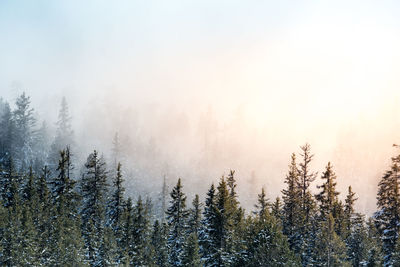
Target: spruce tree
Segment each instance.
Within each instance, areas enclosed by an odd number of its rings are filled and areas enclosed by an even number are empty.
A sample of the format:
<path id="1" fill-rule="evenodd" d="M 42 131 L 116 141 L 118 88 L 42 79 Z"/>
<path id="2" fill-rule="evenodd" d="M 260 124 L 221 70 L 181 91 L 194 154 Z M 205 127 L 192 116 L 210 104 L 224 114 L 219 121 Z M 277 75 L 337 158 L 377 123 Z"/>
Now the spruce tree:
<path id="1" fill-rule="evenodd" d="M 355 200 L 359 199 L 355 197 L 356 194 L 352 191 L 352 187 L 350 185 L 348 188 L 348 193 L 345 200 L 345 204 L 344 211 L 346 228 L 347 236 L 351 231 L 352 226 L 355 218 L 353 217 L 356 215 L 354 207 Z"/>
<path id="2" fill-rule="evenodd" d="M 327 218 L 329 214 L 334 214 L 334 210 L 335 204 L 338 200 L 337 196 L 340 194 L 336 190 L 336 176 L 333 170 L 332 166 L 330 162 L 327 163 L 326 169 L 321 178 L 325 182 L 321 186 L 317 186 L 317 188 L 322 188 L 321 192 L 316 195 L 316 199 L 319 203 L 320 207 L 319 208 L 321 218 Z"/>
<path id="3" fill-rule="evenodd" d="M 300 261 L 296 258 L 294 254 L 290 249 L 286 238 L 282 233 L 282 229 L 273 216 L 271 216 L 266 212 L 262 210 L 263 206 L 259 205 L 255 218 L 247 218 L 246 223 L 246 237 L 242 242 L 246 243 L 245 249 L 241 254 L 240 261 L 236 262 L 235 266 L 300 266 Z M 263 196 L 259 197 L 259 202 L 262 202 Z"/>
<path id="4" fill-rule="evenodd" d="M 122 264 L 124 264 L 129 265 L 129 264 L 134 256 L 133 230 L 134 221 L 133 223 L 134 217 L 132 199 L 129 197 L 126 202 L 125 205 L 123 216 L 122 227 L 121 246 L 124 250 L 123 254 L 118 255 L 118 261 Z"/>
<path id="5" fill-rule="evenodd" d="M 301 215 L 301 191 L 298 186 L 299 182 L 299 175 L 296 161 L 296 157 L 294 152 L 291 157 L 291 162 L 289 166 L 289 170 L 287 176 L 286 174 L 285 182 L 287 185 L 286 189 L 282 190 L 283 206 L 282 210 L 283 216 L 282 224 L 283 228 L 283 232 L 288 238 L 289 243 L 291 248 L 296 254 L 300 253 L 301 245 L 301 222 L 302 224 L 300 213 Z"/>
<path id="6" fill-rule="evenodd" d="M 259 216 L 260 220 L 264 220 L 270 216 L 270 213 L 269 208 L 271 205 L 269 202 L 269 201 L 266 196 L 264 188 L 262 188 L 261 192 L 258 196 L 257 204 L 254 206 L 259 210 L 254 214 L 257 214 Z"/>
<path id="7" fill-rule="evenodd" d="M 87 256 L 87 260 L 91 266 L 96 266 L 96 263 L 102 260 L 100 250 L 104 238 L 105 210 L 105 198 L 107 191 L 107 185 L 106 181 L 107 177 L 106 167 L 103 158 L 98 156 L 96 149 L 95 151 L 88 156 L 87 161 L 85 165 L 86 171 L 81 180 L 82 204 L 81 212 L 82 222 L 82 233 L 85 243 L 85 247 L 88 251 Z"/>
<path id="8" fill-rule="evenodd" d="M 16 137 L 15 132 L 16 130 L 12 112 L 10 107 L 8 103 L 6 103 L 2 114 L 0 118 L 0 166 L 5 164 L 9 157 L 15 157 L 15 142 Z"/>
<path id="9" fill-rule="evenodd" d="M 139 197 L 133 211 L 134 216 L 133 217 L 132 233 L 133 243 L 133 256 L 131 259 L 130 265 L 137 266 L 148 266 L 152 264 L 151 259 L 148 254 L 150 251 L 150 238 L 149 233 L 150 231 L 149 226 L 150 221 L 149 218 L 149 214 L 140 196 Z"/>
<path id="10" fill-rule="evenodd" d="M 124 206 L 125 206 L 124 193 L 125 189 L 123 185 L 124 180 L 122 176 L 121 165 L 119 162 L 118 164 L 115 177 L 113 179 L 112 190 L 112 194 L 109 200 L 108 205 L 107 218 L 108 216 L 108 224 L 112 230 L 114 235 L 117 248 L 117 262 L 118 264 L 121 258 L 120 256 L 123 255 L 124 248 L 122 246 L 122 233 Z"/>
<path id="11" fill-rule="evenodd" d="M 301 247 L 301 255 L 303 267 L 311 264 L 313 250 L 314 244 L 315 246 L 316 231 L 315 231 L 317 227 L 315 223 L 316 216 L 316 212 L 315 201 L 311 193 L 310 188 L 311 183 L 316 179 L 318 173 L 311 171 L 311 164 L 314 157 L 311 153 L 311 149 L 310 145 L 306 143 L 305 145 L 300 147 L 301 151 L 300 155 L 301 157 L 300 162 L 298 168 L 299 179 L 298 190 L 301 192 L 300 197 L 301 207 L 301 211 L 298 216 L 301 221 L 300 225 Z"/>
<path id="12" fill-rule="evenodd" d="M 334 223 L 334 219 L 331 213 L 328 213 L 326 219 L 321 223 L 320 228 L 318 233 L 316 245 L 314 249 L 314 264 L 318 266 L 350 266 L 350 263 L 346 261 L 346 248 L 345 244 L 335 232 Z"/>
<path id="13" fill-rule="evenodd" d="M 369 248 L 367 227 L 366 229 L 365 224 L 364 215 L 356 214 L 352 216 L 352 220 L 350 230 L 348 236 L 345 241 L 346 241 L 347 251 L 347 258 L 353 266 L 361 266 L 368 261 L 368 252 Z"/>
<path id="14" fill-rule="evenodd" d="M 16 100 L 16 108 L 13 112 L 13 118 L 15 125 L 15 148 L 16 150 L 15 157 L 17 169 L 23 170 L 33 161 L 33 157 L 34 151 L 33 152 L 34 138 L 34 129 L 36 122 L 36 120 L 33 115 L 33 108 L 30 107 L 30 97 L 26 95 L 24 91 Z"/>
<path id="15" fill-rule="evenodd" d="M 392 262 L 391 257 L 395 251 L 396 243 L 399 238 L 400 224 L 400 198 L 399 191 L 400 159 L 400 155 L 392 158 L 392 163 L 390 168 L 383 176 L 378 185 L 378 191 L 377 202 L 378 210 L 374 215 L 376 224 L 381 238 L 384 257 L 384 264 L 389 266 Z"/>
<path id="16" fill-rule="evenodd" d="M 301 153 L 302 160 L 299 164 L 299 170 L 298 168 L 299 176 L 299 188 L 301 192 L 301 206 L 305 217 L 304 219 L 307 224 L 310 218 L 310 204 L 309 193 L 308 195 L 310 184 L 317 178 L 317 173 L 310 170 L 311 163 L 314 156 L 311 152 L 311 146 L 307 143 L 301 147 L 302 152 Z"/>
<path id="17" fill-rule="evenodd" d="M 187 239 L 183 255 L 182 266 L 191 267 L 199 267 L 203 266 L 200 258 L 199 251 L 199 247 L 198 243 L 197 234 L 194 232 L 192 232 Z"/>
<path id="18" fill-rule="evenodd" d="M 369 218 L 367 222 L 367 239 L 366 243 L 367 247 L 367 257 L 366 266 L 371 267 L 382 266 L 383 258 L 380 237 L 379 233 L 376 227 L 376 224 L 373 218 Z"/>
<path id="19" fill-rule="evenodd" d="M 218 250 L 217 245 L 217 229 L 216 225 L 217 219 L 216 194 L 214 185 L 213 183 L 207 193 L 207 197 L 205 203 L 205 207 L 203 213 L 203 218 L 201 222 L 201 228 L 199 234 L 200 251 L 202 256 L 203 261 L 206 266 L 217 266 L 217 254 Z"/>
<path id="20" fill-rule="evenodd" d="M 66 149 L 59 152 L 59 158 L 57 170 L 57 176 L 50 179 L 51 192 L 54 209 L 52 209 L 52 230 L 51 237 L 53 258 L 51 265 L 62 266 L 66 264 L 78 264 L 84 260 L 83 245 L 83 241 L 80 232 L 80 217 L 78 216 L 79 196 L 75 190 L 75 182 L 70 175 L 72 167 L 70 151 L 68 147 Z"/>
<path id="21" fill-rule="evenodd" d="M 49 240 L 51 240 L 52 226 L 53 228 L 51 217 L 53 210 L 49 189 L 47 183 L 49 179 L 49 171 L 46 165 L 42 170 L 42 172 L 36 184 L 36 189 L 39 202 L 38 221 L 37 230 L 38 228 L 38 244 L 40 260 L 41 264 L 46 266 L 50 264 L 51 252 L 50 254 L 51 249 Z"/>
<path id="22" fill-rule="evenodd" d="M 51 145 L 48 162 L 50 163 L 50 168 L 53 169 L 57 168 L 57 161 L 55 161 L 60 150 L 64 149 L 66 147 L 73 147 L 74 145 L 73 136 L 73 132 L 71 124 L 71 119 L 67 102 L 65 97 L 63 97 L 61 103 L 60 109 L 58 115 L 58 120 L 56 124 L 57 126 L 56 135 L 52 144 Z"/>
<path id="23" fill-rule="evenodd" d="M 13 159 L 10 157 L 8 157 L 1 175 L 1 185 L 1 192 L 2 202 L 5 208 L 13 207 L 17 204 L 15 202 L 16 198 L 16 195 L 18 195 L 18 185 L 20 181 L 20 179 L 19 174 L 16 173 Z"/>
<path id="24" fill-rule="evenodd" d="M 151 241 L 152 246 L 155 252 L 156 252 L 154 256 L 154 260 L 153 260 L 156 265 L 160 267 L 167 267 L 168 265 L 168 256 L 167 239 L 168 231 L 167 226 L 164 222 L 164 224 L 160 224 L 160 223 L 157 219 L 154 223 L 152 232 Z"/>
<path id="25" fill-rule="evenodd" d="M 183 252 L 184 251 L 185 233 L 187 229 L 187 221 L 189 214 L 188 210 L 186 208 L 186 197 L 182 190 L 181 179 L 178 179 L 177 185 L 173 189 L 170 195 L 171 197 L 170 206 L 166 212 L 169 229 L 168 243 L 169 253 L 168 263 L 175 266 L 182 266 Z"/>
<path id="26" fill-rule="evenodd" d="M 276 197 L 276 198 L 273 204 L 272 205 L 271 212 L 273 216 L 280 225 L 282 221 L 282 205 L 281 201 L 279 197 Z"/>
<path id="27" fill-rule="evenodd" d="M 199 228 L 200 230 L 201 216 L 201 206 L 202 206 L 199 199 L 199 197 L 196 193 L 195 197 L 192 202 L 192 207 L 189 212 L 189 219 L 188 223 L 189 227 L 189 232 L 191 233 L 195 233 L 196 237 L 198 236 Z"/>

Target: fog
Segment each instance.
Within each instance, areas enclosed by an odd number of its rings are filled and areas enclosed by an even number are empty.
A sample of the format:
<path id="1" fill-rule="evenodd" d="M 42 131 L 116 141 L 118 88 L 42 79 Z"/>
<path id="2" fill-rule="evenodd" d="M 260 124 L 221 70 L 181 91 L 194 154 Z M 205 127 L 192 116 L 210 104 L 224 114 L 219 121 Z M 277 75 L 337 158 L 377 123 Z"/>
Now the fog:
<path id="1" fill-rule="evenodd" d="M 356 204 L 359 211 L 370 214 L 375 210 L 377 182 L 389 165 L 391 156 L 397 152 L 391 145 L 399 142 L 400 116 L 399 104 L 400 36 L 399 4 L 392 2 L 378 5 L 371 1 L 315 4 L 307 2 L 286 3 L 226 1 L 120 1 L 113 3 L 105 1 L 24 2 L 1 1 L 0 13 L 0 96 L 12 103 L 23 90 L 29 95 L 38 117 L 47 121 L 53 129 L 62 95 L 67 99 L 73 120 L 78 157 L 83 158 L 95 148 L 110 158 L 113 137 L 117 131 L 121 140 L 123 159 L 130 192 L 153 196 L 161 190 L 162 177 L 166 174 L 170 187 L 181 176 L 188 196 L 198 193 L 203 196 L 209 185 L 231 169 L 236 169 L 240 202 L 250 210 L 263 185 L 271 200 L 280 195 L 291 154 L 300 152 L 299 146 L 310 142 L 314 155 L 313 169 L 321 174 L 328 161 L 332 162 L 337 175 L 338 188 L 342 198 L 351 184 L 359 199 Z"/>

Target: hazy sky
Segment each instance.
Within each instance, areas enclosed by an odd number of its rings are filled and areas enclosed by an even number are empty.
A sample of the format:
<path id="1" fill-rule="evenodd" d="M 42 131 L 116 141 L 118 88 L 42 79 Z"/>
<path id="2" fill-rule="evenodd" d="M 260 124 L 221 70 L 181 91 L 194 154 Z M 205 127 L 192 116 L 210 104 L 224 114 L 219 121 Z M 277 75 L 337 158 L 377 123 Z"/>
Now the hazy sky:
<path id="1" fill-rule="evenodd" d="M 0 95 L 11 101 L 23 90 L 31 95 L 34 106 L 43 117 L 53 120 L 60 96 L 66 95 L 73 109 L 74 117 L 79 120 L 91 105 L 112 102 L 118 106 L 138 106 L 148 104 L 159 106 L 174 106 L 177 110 L 191 114 L 201 113 L 211 105 L 221 123 L 230 121 L 239 109 L 248 126 L 264 134 L 268 142 L 262 142 L 271 154 L 277 153 L 280 166 L 272 166 L 274 175 L 285 174 L 291 151 L 298 151 L 298 146 L 306 142 L 313 144 L 317 157 L 316 169 L 321 170 L 328 160 L 332 160 L 343 188 L 352 182 L 362 195 L 359 206 L 366 210 L 373 208 L 377 181 L 384 170 L 393 151 L 390 144 L 400 142 L 399 98 L 400 93 L 400 3 L 395 1 L 164 1 L 12 1 L 2 0 L 0 6 Z M 241 139 L 252 138 L 245 135 Z"/>

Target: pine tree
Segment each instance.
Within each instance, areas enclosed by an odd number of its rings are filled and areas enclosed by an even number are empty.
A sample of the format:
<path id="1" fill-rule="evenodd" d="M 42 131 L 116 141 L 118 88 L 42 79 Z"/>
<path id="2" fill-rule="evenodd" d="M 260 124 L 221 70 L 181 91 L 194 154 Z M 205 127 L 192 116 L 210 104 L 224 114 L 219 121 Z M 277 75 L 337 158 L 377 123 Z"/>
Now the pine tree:
<path id="1" fill-rule="evenodd" d="M 124 180 L 122 176 L 121 165 L 122 164 L 118 163 L 116 174 L 112 182 L 113 182 L 112 194 L 108 204 L 108 212 L 107 210 L 108 224 L 112 230 L 114 235 L 117 248 L 117 263 L 120 263 L 121 257 L 119 256 L 123 255 L 124 248 L 122 246 L 122 229 L 123 221 L 124 205 L 125 207 L 124 200 L 124 193 L 125 189 L 123 185 Z"/>
<path id="2" fill-rule="evenodd" d="M 50 253 L 51 249 L 49 242 L 51 239 L 52 227 L 51 216 L 53 211 L 53 207 L 51 202 L 50 193 L 47 184 L 48 179 L 49 181 L 49 171 L 46 165 L 42 170 L 42 172 L 36 184 L 36 190 L 39 203 L 38 220 L 37 224 L 38 240 L 38 245 L 40 261 L 41 264 L 46 266 L 50 264 L 49 260 L 51 257 Z"/>
<path id="3" fill-rule="evenodd" d="M 7 229 L 4 233 L 2 237 L 1 243 L 2 251 L 0 254 L 0 264 L 3 266 L 23 266 L 25 263 L 21 252 L 23 251 L 22 244 L 23 239 L 22 226 L 22 208 L 18 194 L 15 194 L 12 202 L 12 206 L 8 206 L 5 211 L 6 215 L 4 219 L 5 229 Z"/>
<path id="4" fill-rule="evenodd" d="M 105 214 L 105 198 L 107 191 L 107 182 L 106 184 L 107 174 L 104 159 L 98 156 L 97 151 L 95 151 L 88 156 L 85 166 L 86 172 L 82 178 L 81 183 L 82 201 L 83 201 L 81 210 L 82 224 L 82 233 L 85 243 L 85 248 L 88 250 L 87 259 L 91 266 L 96 266 L 97 262 L 101 261 L 100 248 L 102 244 L 104 232 Z"/>
<path id="5" fill-rule="evenodd" d="M 246 220 L 246 237 L 242 242 L 246 242 L 246 249 L 241 255 L 240 261 L 236 262 L 235 266 L 300 266 L 299 259 L 297 259 L 291 250 L 285 236 L 282 233 L 282 229 L 273 216 L 270 216 L 262 210 L 262 205 L 259 205 L 256 217 L 251 219 L 251 217 Z M 259 202 L 263 202 L 263 198 L 259 196 Z"/>
<path id="6" fill-rule="evenodd" d="M 166 212 L 169 229 L 168 243 L 169 253 L 168 263 L 175 266 L 182 266 L 182 261 L 184 246 L 185 236 L 185 232 L 187 228 L 187 220 L 189 213 L 186 209 L 186 197 L 182 190 L 181 179 L 178 179 L 177 185 L 173 189 L 170 195 L 171 197 L 170 206 Z"/>
<path id="7" fill-rule="evenodd" d="M 315 230 L 317 227 L 315 223 L 316 211 L 315 202 L 309 188 L 311 184 L 317 177 L 317 173 L 312 171 L 310 166 L 314 156 L 311 152 L 311 148 L 309 144 L 306 143 L 305 145 L 300 147 L 302 152 L 300 154 L 301 158 L 298 169 L 299 180 L 298 189 L 301 192 L 300 197 L 301 207 L 301 211 L 298 216 L 301 221 L 300 225 L 301 247 L 300 251 L 303 266 L 311 265 L 312 255 L 312 251 L 315 244 L 316 232 Z"/>
<path id="8" fill-rule="evenodd" d="M 75 182 L 70 175 L 72 167 L 70 151 L 68 147 L 66 149 L 59 152 L 59 160 L 57 170 L 57 176 L 50 179 L 51 191 L 53 206 L 54 207 L 51 211 L 52 230 L 51 234 L 51 241 L 52 257 L 51 264 L 57 266 L 62 266 L 66 264 L 77 264 L 83 261 L 83 241 L 80 232 L 80 218 L 78 215 L 79 195 L 75 192 Z"/>
<path id="9" fill-rule="evenodd" d="M 380 237 L 378 231 L 376 227 L 376 224 L 373 218 L 369 218 L 367 222 L 367 239 L 366 243 L 367 247 L 367 257 L 366 266 L 371 267 L 382 266 L 383 258 L 381 246 Z"/>
<path id="10" fill-rule="evenodd" d="M 279 197 L 277 197 L 272 205 L 271 212 L 273 216 L 280 225 L 282 221 L 282 205 L 281 201 Z"/>
<path id="11" fill-rule="evenodd" d="M 122 148 L 119 135 L 118 132 L 116 132 L 112 141 L 112 152 L 113 168 L 116 169 L 117 169 L 118 165 L 119 164 L 121 160 L 121 156 Z"/>
<path id="12" fill-rule="evenodd" d="M 300 154 L 302 157 L 302 161 L 300 162 L 298 171 L 299 173 L 299 188 L 301 191 L 301 201 L 302 201 L 301 205 L 303 212 L 305 216 L 305 222 L 308 223 L 310 218 L 310 214 L 309 193 L 308 195 L 310 185 L 315 179 L 317 177 L 317 173 L 310 171 L 310 165 L 312 160 L 314 156 L 311 152 L 311 148 L 309 144 L 306 143 L 305 145 L 301 147 L 302 153 Z"/>
<path id="13" fill-rule="evenodd" d="M 2 114 L 0 118 L 0 166 L 6 163 L 7 159 L 10 157 L 15 157 L 15 146 L 14 144 L 16 140 L 15 131 L 16 131 L 12 113 L 10 107 L 8 103 L 6 103 Z"/>
<path id="14" fill-rule="evenodd" d="M 348 237 L 346 238 L 347 254 L 347 259 L 351 262 L 352 266 L 361 266 L 368 261 L 368 235 L 363 216 L 359 214 L 352 215 L 352 220 L 350 229 Z"/>
<path id="15" fill-rule="evenodd" d="M 162 224 L 161 225 L 157 219 L 154 223 L 153 228 L 151 240 L 151 243 L 154 250 L 156 252 L 154 256 L 154 260 L 153 260 L 156 265 L 160 267 L 167 267 L 168 265 L 168 256 L 167 239 L 168 231 L 166 223 Z"/>
<path id="16" fill-rule="evenodd" d="M 110 227 L 105 226 L 101 238 L 100 245 L 97 257 L 96 258 L 95 266 L 112 266 L 117 264 L 115 261 L 117 251 L 116 249 L 116 245 L 112 229 L 108 228 Z"/>
<path id="17" fill-rule="evenodd" d="M 215 198 L 215 213 L 211 222 L 210 220 L 209 231 L 213 234 L 210 237 L 215 247 L 215 253 L 212 254 L 210 260 L 213 265 L 222 266 L 232 264 L 238 256 L 241 247 L 239 235 L 238 235 L 241 231 L 238 229 L 242 228 L 244 214 L 242 209 L 238 207 L 238 203 L 234 189 L 235 185 L 232 178 L 228 178 L 228 185 L 223 175 L 220 180 Z M 232 176 L 233 172 L 229 175 Z"/>
<path id="18" fill-rule="evenodd" d="M 163 182 L 161 194 L 161 205 L 162 203 L 161 210 L 162 211 L 161 213 L 162 223 L 165 223 L 165 215 L 167 210 L 166 203 L 167 203 L 168 191 L 166 180 L 166 175 L 164 175 L 163 178 Z"/>
<path id="19" fill-rule="evenodd" d="M 22 170 L 32 162 L 34 153 L 33 149 L 34 133 L 35 135 L 34 129 L 36 122 L 36 120 L 33 115 L 33 108 L 30 107 L 30 97 L 26 96 L 25 92 L 17 98 L 16 103 L 16 108 L 13 113 L 13 118 L 15 125 L 15 148 L 16 150 L 15 157 L 17 168 Z"/>
<path id="20" fill-rule="evenodd" d="M 147 266 L 151 265 L 150 258 L 148 254 L 150 248 L 149 223 L 150 223 L 149 219 L 149 215 L 148 211 L 142 201 L 141 197 L 139 196 L 134 209 L 133 213 L 134 213 L 132 229 L 133 246 L 133 256 L 131 259 L 130 265 L 137 266 Z"/>
<path id="21" fill-rule="evenodd" d="M 55 169 L 57 166 L 57 161 L 55 161 L 60 150 L 64 149 L 66 147 L 73 147 L 74 145 L 73 136 L 73 132 L 71 124 L 71 119 L 67 102 L 65 97 L 62 97 L 61 105 L 58 116 L 56 135 L 50 149 L 49 158 L 48 160 L 50 164 L 50 169 Z"/>
<path id="22" fill-rule="evenodd" d="M 317 187 L 322 189 L 321 192 L 316 195 L 316 199 L 320 205 L 319 209 L 321 218 L 327 218 L 329 214 L 334 214 L 334 210 L 335 204 L 338 200 L 337 197 L 340 193 L 336 191 L 336 176 L 333 171 L 332 166 L 330 162 L 327 163 L 326 169 L 321 178 L 325 181 L 322 185 Z"/>
<path id="23" fill-rule="evenodd" d="M 132 199 L 129 197 L 126 202 L 125 205 L 123 216 L 122 228 L 121 247 L 122 248 L 124 249 L 124 253 L 120 254 L 118 260 L 122 264 L 129 265 L 129 264 L 134 256 L 133 230 L 134 219 Z"/>
<path id="24" fill-rule="evenodd" d="M 207 197 L 205 203 L 205 207 L 203 213 L 203 218 L 201 222 L 201 228 L 199 234 L 200 251 L 202 256 L 203 261 L 206 266 L 218 266 L 217 263 L 217 230 L 216 225 L 217 215 L 216 198 L 216 194 L 214 185 L 213 183 L 207 193 Z"/>
<path id="25" fill-rule="evenodd" d="M 355 214 L 354 205 L 355 202 L 358 198 L 355 197 L 355 193 L 352 191 L 352 187 L 350 185 L 348 188 L 348 193 L 345 200 L 345 205 L 344 209 L 345 219 L 347 234 L 348 235 L 351 231 Z"/>
<path id="26" fill-rule="evenodd" d="M 315 248 L 315 259 L 314 263 L 318 266 L 351 266 L 346 260 L 346 247 L 344 243 L 340 238 L 335 232 L 334 225 L 334 219 L 331 213 L 329 213 L 326 219 L 322 222 L 320 230 L 318 234 L 317 240 Z"/>
<path id="27" fill-rule="evenodd" d="M 299 181 L 299 177 L 295 154 L 293 153 L 291 157 L 291 162 L 289 166 L 289 171 L 285 178 L 285 182 L 287 185 L 287 189 L 282 190 L 283 197 L 283 221 L 282 219 L 283 227 L 283 232 L 288 238 L 289 243 L 291 248 L 296 254 L 300 254 L 301 244 L 301 230 L 300 228 L 302 223 L 300 213 L 301 215 L 301 192 L 298 187 Z"/>
<path id="28" fill-rule="evenodd" d="M 377 228 L 381 237 L 382 245 L 384 256 L 384 263 L 386 267 L 392 263 L 391 258 L 393 253 L 394 253 L 400 229 L 400 200 L 399 189 L 400 159 L 400 155 L 392 158 L 392 164 L 389 170 L 384 175 L 378 185 L 378 193 L 377 202 L 378 210 L 374 215 Z"/>
<path id="29" fill-rule="evenodd" d="M 10 156 L 5 163 L 4 169 L 1 175 L 1 188 L 1 192 L 2 202 L 4 206 L 4 207 L 8 208 L 9 207 L 13 207 L 17 204 L 15 203 L 14 203 L 16 199 L 16 195 L 18 195 L 18 185 L 20 181 L 19 175 L 16 172 L 14 166 L 14 162 L 13 160 Z"/>
<path id="30" fill-rule="evenodd" d="M 201 219 L 201 206 L 202 206 L 199 200 L 199 197 L 196 193 L 195 197 L 192 202 L 192 207 L 189 212 L 190 212 L 188 224 L 189 226 L 189 232 L 191 233 L 195 233 L 197 238 L 200 227 Z"/>
<path id="31" fill-rule="evenodd" d="M 192 232 L 187 239 L 183 255 L 182 266 L 193 267 L 199 267 L 203 266 L 200 258 L 199 251 L 199 247 L 198 243 L 197 234 L 194 232 Z"/>
<path id="32" fill-rule="evenodd" d="M 258 194 L 258 203 L 254 206 L 259 210 L 255 213 L 259 216 L 260 220 L 264 220 L 270 216 L 269 208 L 271 205 L 266 197 L 265 191 L 263 187 L 260 194 Z"/>

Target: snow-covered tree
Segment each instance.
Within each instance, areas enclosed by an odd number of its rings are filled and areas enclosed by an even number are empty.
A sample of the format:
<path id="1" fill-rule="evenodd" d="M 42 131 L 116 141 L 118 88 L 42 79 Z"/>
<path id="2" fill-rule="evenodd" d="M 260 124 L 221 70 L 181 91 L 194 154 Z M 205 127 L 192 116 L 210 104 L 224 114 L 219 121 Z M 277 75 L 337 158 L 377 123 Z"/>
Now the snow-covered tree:
<path id="1" fill-rule="evenodd" d="M 168 243 L 169 253 L 168 261 L 170 265 L 177 266 L 182 266 L 182 262 L 184 249 L 184 245 L 186 236 L 187 225 L 187 221 L 189 214 L 188 210 L 186 208 L 186 197 L 182 189 L 181 179 L 179 179 L 176 185 L 173 189 L 170 194 L 171 198 L 170 205 L 166 212 L 169 229 Z"/>
<path id="2" fill-rule="evenodd" d="M 382 245 L 383 245 L 384 261 L 385 266 L 390 266 L 392 263 L 392 255 L 395 251 L 396 244 L 399 240 L 400 220 L 400 195 L 399 188 L 400 166 L 400 154 L 392 158 L 392 163 L 390 168 L 383 176 L 378 185 L 378 191 L 377 202 L 378 210 L 374 215 L 376 224 L 381 237 Z"/>
<path id="3" fill-rule="evenodd" d="M 82 233 L 85 243 L 85 247 L 88 251 L 87 256 L 87 260 L 91 266 L 96 266 L 97 262 L 101 261 L 100 256 L 101 258 L 100 248 L 104 239 L 105 210 L 106 202 L 105 196 L 106 196 L 108 184 L 106 183 L 107 173 L 105 163 L 103 158 L 99 156 L 96 150 L 88 156 L 87 161 L 85 165 L 86 171 L 82 177 L 81 182 L 82 206 L 81 210 L 82 226 Z"/>

